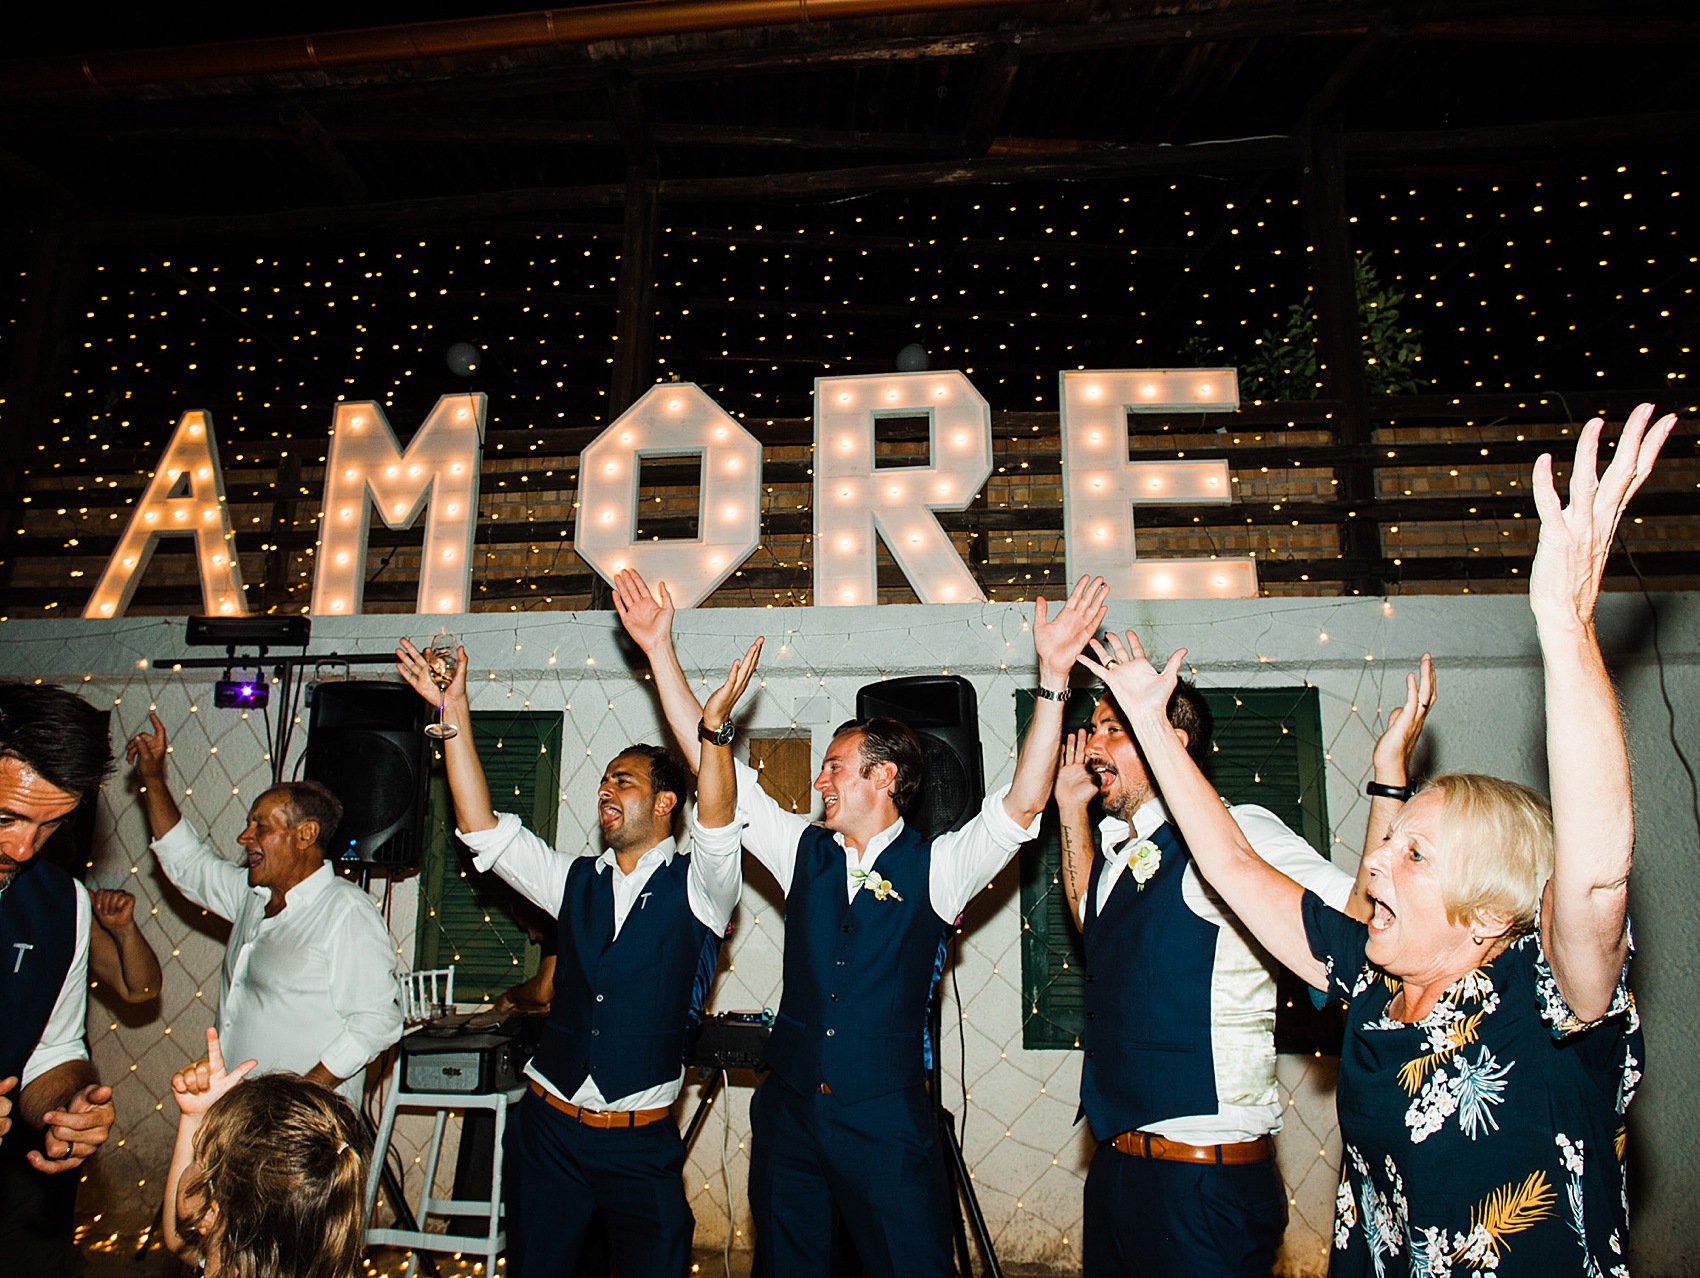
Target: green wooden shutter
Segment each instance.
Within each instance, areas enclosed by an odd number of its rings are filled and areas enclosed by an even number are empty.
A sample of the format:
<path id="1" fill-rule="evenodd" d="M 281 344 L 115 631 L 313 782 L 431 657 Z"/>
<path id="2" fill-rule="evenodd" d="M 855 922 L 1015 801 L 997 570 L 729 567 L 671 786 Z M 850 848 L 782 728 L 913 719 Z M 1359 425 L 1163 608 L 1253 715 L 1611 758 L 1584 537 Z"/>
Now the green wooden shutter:
<path id="1" fill-rule="evenodd" d="M 1210 774 L 1215 787 L 1231 804 L 1253 803 L 1268 808 L 1327 857 L 1330 845 L 1325 788 L 1325 764 L 1317 689 L 1309 687 L 1201 689 L 1215 719 Z M 1078 1048 L 1083 1018 L 1084 959 L 1079 934 L 1068 917 L 1060 867 L 1060 850 L 1054 806 L 1047 810 L 1039 837 L 1022 849 L 1021 884 L 1024 1044 L 1028 1048 Z M 1339 1050 L 1334 1013 L 1316 1014 L 1302 984 L 1283 971 L 1278 993 L 1277 1046 L 1280 1051 Z M 1065 725 L 1069 731 L 1089 724 L 1093 700 L 1078 696 L 1066 705 Z M 1017 692 L 1017 733 L 1024 733 L 1035 700 L 1031 691 Z"/>
<path id="2" fill-rule="evenodd" d="M 519 895 L 492 874 L 481 874 L 472 867 L 471 853 L 455 838 L 452 802 L 440 757 L 433 764 L 429 798 L 429 828 L 422 864 L 415 965 L 419 968 L 455 966 L 457 1001 L 488 1000 L 536 972 L 539 953 L 509 912 Z M 539 837 L 552 844 L 556 836 L 562 720 L 559 714 L 529 711 L 473 712 L 472 726 L 495 810 L 515 813 Z"/>

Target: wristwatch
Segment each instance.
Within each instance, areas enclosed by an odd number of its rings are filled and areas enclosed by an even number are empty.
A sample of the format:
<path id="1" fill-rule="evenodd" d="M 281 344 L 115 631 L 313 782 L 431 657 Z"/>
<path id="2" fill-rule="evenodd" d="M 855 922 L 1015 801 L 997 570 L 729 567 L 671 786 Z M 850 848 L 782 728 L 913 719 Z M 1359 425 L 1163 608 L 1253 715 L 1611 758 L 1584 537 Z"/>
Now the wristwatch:
<path id="1" fill-rule="evenodd" d="M 1381 797 L 1393 799 L 1403 802 L 1409 801 L 1414 791 L 1410 785 L 1399 786 L 1377 782 L 1372 780 L 1365 785 L 1365 794 L 1371 797 Z"/>
<path id="2" fill-rule="evenodd" d="M 1041 686 L 1034 689 L 1037 697 L 1062 703 L 1068 702 L 1074 690 L 1066 686 L 1059 691 L 1052 691 Z"/>
<path id="3" fill-rule="evenodd" d="M 735 737 L 736 729 L 734 722 L 730 719 L 725 720 L 716 731 L 708 729 L 705 722 L 699 719 L 698 735 L 701 740 L 707 743 L 722 747 L 729 746 Z"/>

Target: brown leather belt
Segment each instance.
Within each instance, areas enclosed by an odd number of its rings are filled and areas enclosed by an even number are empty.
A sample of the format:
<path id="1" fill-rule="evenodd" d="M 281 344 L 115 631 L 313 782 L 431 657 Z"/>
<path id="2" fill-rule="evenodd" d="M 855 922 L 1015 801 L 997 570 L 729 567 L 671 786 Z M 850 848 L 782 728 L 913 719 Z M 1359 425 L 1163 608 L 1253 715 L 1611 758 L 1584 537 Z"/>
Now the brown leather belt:
<path id="1" fill-rule="evenodd" d="M 818 1086 L 817 1091 L 822 1094 L 832 1094 L 832 1090 L 828 1083 L 822 1081 Z"/>
<path id="2" fill-rule="evenodd" d="M 1197 1146 L 1140 1131 L 1128 1131 L 1117 1135 L 1110 1143 L 1120 1152 L 1132 1156 L 1159 1160 L 1216 1164 L 1243 1164 L 1265 1161 L 1274 1157 L 1274 1143 L 1268 1135 L 1251 1141 L 1228 1144 Z"/>
<path id="3" fill-rule="evenodd" d="M 669 1117 L 672 1113 L 670 1106 L 630 1111 L 595 1111 L 560 1099 L 533 1079 L 529 1084 L 530 1090 L 547 1104 L 586 1126 L 602 1129 L 633 1127 L 642 1127 Z"/>

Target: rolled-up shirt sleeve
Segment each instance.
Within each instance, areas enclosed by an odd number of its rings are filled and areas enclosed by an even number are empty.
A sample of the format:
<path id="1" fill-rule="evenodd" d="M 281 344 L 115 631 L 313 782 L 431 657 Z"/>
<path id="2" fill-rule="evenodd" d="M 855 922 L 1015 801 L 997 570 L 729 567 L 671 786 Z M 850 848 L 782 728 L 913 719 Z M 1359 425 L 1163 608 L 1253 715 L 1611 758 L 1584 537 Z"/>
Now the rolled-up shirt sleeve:
<path id="1" fill-rule="evenodd" d="M 48 1071 L 69 1061 L 88 1059 L 85 1031 L 87 1011 L 88 965 L 92 911 L 88 893 L 81 884 L 76 884 L 76 941 L 72 959 L 42 1035 L 20 1074 L 20 1089 Z"/>
<path id="2" fill-rule="evenodd" d="M 403 1029 L 397 957 L 387 930 L 377 912 L 369 908 L 350 908 L 325 941 L 331 976 L 330 998 L 342 1024 L 342 1032 L 321 1051 L 321 1062 L 337 1078 L 349 1078 L 361 1072 L 368 1062 L 399 1040 Z"/>
<path id="3" fill-rule="evenodd" d="M 575 857 L 558 851 L 525 827 L 517 815 L 498 812 L 496 826 L 477 832 L 454 831 L 474 854 L 474 867 L 482 872 L 492 871 L 553 918 L 559 913 L 568 872 Z"/>
<path id="4" fill-rule="evenodd" d="M 948 921 L 956 920 L 971 897 L 983 888 L 1008 864 L 1022 844 L 1037 836 L 1042 817 L 1036 815 L 1030 825 L 1022 826 L 1009 815 L 1003 803 L 1010 787 L 1006 786 L 987 796 L 978 815 L 961 829 L 943 835 L 934 841 L 931 861 L 930 898 L 936 913 Z"/>
<path id="5" fill-rule="evenodd" d="M 246 868 L 219 855 L 207 840 L 200 836 L 185 816 L 170 831 L 150 843 L 160 864 L 174 886 L 194 903 L 229 921 L 234 921 L 250 891 Z"/>
<path id="6" fill-rule="evenodd" d="M 693 803 L 690 818 L 691 844 L 687 891 L 693 914 L 719 936 L 725 934 L 737 905 L 742 886 L 741 861 L 742 821 L 736 820 L 726 826 L 714 829 L 705 828 L 699 823 L 697 809 Z"/>
<path id="7" fill-rule="evenodd" d="M 805 815 L 787 811 L 761 787 L 759 773 L 743 763 L 737 763 L 738 801 L 738 818 L 745 823 L 743 838 L 744 845 L 760 863 L 774 875 L 783 893 L 788 894 L 794 873 L 799 842 L 810 823 Z"/>

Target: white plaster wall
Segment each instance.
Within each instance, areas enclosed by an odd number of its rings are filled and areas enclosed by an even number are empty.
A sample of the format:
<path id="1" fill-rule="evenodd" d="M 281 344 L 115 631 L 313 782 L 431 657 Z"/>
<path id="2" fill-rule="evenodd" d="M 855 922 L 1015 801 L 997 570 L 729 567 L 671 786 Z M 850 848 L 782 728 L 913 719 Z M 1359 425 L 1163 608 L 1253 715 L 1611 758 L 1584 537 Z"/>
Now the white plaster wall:
<path id="1" fill-rule="evenodd" d="M 1543 787 L 1542 713 L 1531 623 L 1519 598 L 1119 603 L 1110 623 L 1136 627 L 1156 653 L 1184 644 L 1203 684 L 1316 684 L 1321 691 L 1337 861 L 1353 868 L 1366 805 L 1359 796 L 1383 706 L 1397 704 L 1405 671 L 1427 650 L 1440 668 L 1441 702 L 1430 727 L 1430 767 L 1488 770 Z M 1657 595 L 1659 660 L 1641 596 L 1610 596 L 1602 608 L 1602 630 L 1623 690 L 1636 766 L 1640 838 L 1633 897 L 1640 954 L 1635 981 L 1650 1039 L 1645 1085 L 1631 1116 L 1633 1247 L 1638 1273 L 1697 1273 L 1686 1189 L 1700 1174 L 1692 1068 L 1698 1029 L 1695 962 L 1687 936 L 1700 896 L 1700 836 L 1690 784 L 1672 747 L 1660 682 L 1677 708 L 1696 705 L 1700 609 L 1689 595 Z M 959 1094 L 958 1050 L 965 1046 L 969 1095 L 965 1147 L 1002 1260 L 1075 1268 L 1087 1139 L 1074 1124 L 1079 1064 L 1073 1053 L 1021 1048 L 1019 891 L 1009 869 L 971 907 L 958 977 L 965 1044 L 946 1029 L 947 1097 Z M 1033 676 L 1027 605 L 689 611 L 675 627 L 686 669 L 716 679 L 753 633 L 767 633 L 763 687 L 745 702 L 745 726 L 811 735 L 818 750 L 868 680 L 944 670 L 971 678 L 979 692 L 989 786 L 1007 779 L 1013 763 L 1013 693 Z M 150 862 L 139 807 L 120 781 L 104 795 L 95 883 L 128 885 L 142 897 L 167 972 L 161 1018 L 147 1020 L 91 1003 L 91 1046 L 104 1074 L 117 1085 L 124 1144 L 95 1160 L 83 1208 L 106 1212 L 98 1228 L 136 1228 L 153 1207 L 174 1121 L 165 1089 L 170 1072 L 197 1054 L 216 991 L 223 930 L 172 892 Z M 11 622 L 0 628 L 0 673 L 81 685 L 86 697 L 115 709 L 115 737 L 137 729 L 154 703 L 174 736 L 176 782 L 195 791 L 186 804 L 221 847 L 233 848 L 243 811 L 268 780 L 259 721 L 210 707 L 210 672 L 150 671 L 148 660 L 186 655 L 180 620 L 89 621 Z M 653 698 L 616 646 L 611 614 L 533 613 L 411 620 L 421 634 L 445 623 L 468 643 L 476 706 L 564 710 L 560 844 L 594 837 L 590 797 L 603 762 L 628 741 L 661 739 Z M 1290 1114 L 1279 1147 L 1294 1206 L 1284 1265 L 1293 1274 L 1321 1273 L 1325 1262 L 1337 1146 L 1332 1110 L 1332 1061 L 1283 1058 L 1280 1075 Z M 687 1175 L 702 1246 L 722 1246 L 732 1203 L 735 1246 L 747 1246 L 747 1087 L 732 1087 L 703 1127 Z M 727 966 L 710 1001 L 716 1011 L 776 1005 L 784 925 L 776 890 L 767 873 L 750 863 Z M 312 652 L 388 650 L 401 617 L 317 621 Z M 389 906 L 400 950 L 411 953 L 413 883 L 401 882 Z M 1675 734 L 1690 759 L 1700 754 L 1700 736 L 1679 711 Z"/>

